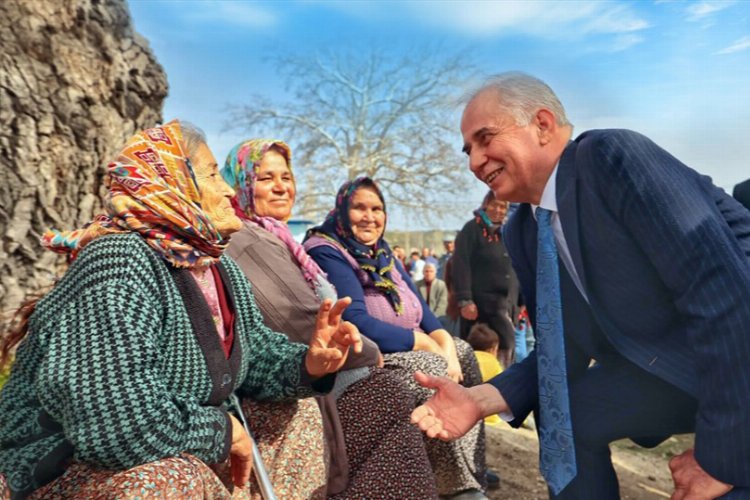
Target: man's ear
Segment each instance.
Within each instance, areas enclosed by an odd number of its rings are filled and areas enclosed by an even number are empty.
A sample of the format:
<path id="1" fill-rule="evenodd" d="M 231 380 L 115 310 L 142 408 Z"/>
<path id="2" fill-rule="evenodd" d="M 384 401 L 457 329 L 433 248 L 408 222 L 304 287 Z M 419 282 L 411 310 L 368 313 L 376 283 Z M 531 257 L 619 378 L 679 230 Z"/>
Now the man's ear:
<path id="1" fill-rule="evenodd" d="M 537 111 L 533 121 L 536 127 L 540 145 L 544 146 L 550 142 L 554 136 L 557 126 L 556 120 L 554 114 L 550 111 L 544 108 Z"/>

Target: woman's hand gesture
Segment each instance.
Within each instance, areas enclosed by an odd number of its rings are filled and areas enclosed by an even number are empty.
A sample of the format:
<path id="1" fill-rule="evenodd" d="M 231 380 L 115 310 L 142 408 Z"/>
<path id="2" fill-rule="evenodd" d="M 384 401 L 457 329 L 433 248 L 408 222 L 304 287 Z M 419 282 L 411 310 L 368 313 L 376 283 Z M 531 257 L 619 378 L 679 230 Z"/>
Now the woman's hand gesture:
<path id="1" fill-rule="evenodd" d="M 362 352 L 362 342 L 359 331 L 353 324 L 341 319 L 343 312 L 351 302 L 349 296 L 338 300 L 333 306 L 331 299 L 326 299 L 321 305 L 317 315 L 316 329 L 309 343 L 309 348 L 305 360 L 305 365 L 308 372 L 312 377 L 320 377 L 326 374 L 338 371 L 346 361 L 350 345 L 356 354 Z"/>

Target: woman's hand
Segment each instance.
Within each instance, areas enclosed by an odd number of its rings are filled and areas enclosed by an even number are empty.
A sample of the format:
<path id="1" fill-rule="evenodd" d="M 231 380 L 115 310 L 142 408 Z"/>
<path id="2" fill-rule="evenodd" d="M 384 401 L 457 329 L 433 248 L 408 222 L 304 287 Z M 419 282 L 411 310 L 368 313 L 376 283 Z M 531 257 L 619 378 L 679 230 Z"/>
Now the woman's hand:
<path id="1" fill-rule="evenodd" d="M 236 417 L 230 414 L 231 427 L 232 438 L 230 452 L 230 460 L 232 480 L 234 485 L 240 487 L 244 487 L 249 481 L 253 466 L 252 453 L 252 441 L 242 425 Z"/>
<path id="2" fill-rule="evenodd" d="M 463 375 L 460 364 L 456 356 L 455 355 L 447 358 L 448 365 L 447 370 L 447 374 L 449 378 L 453 381 L 460 384 L 463 380 Z"/>
<path id="3" fill-rule="evenodd" d="M 429 336 L 439 345 L 448 364 L 448 376 L 455 382 L 463 382 L 463 376 L 455 345 L 455 342 L 449 332 L 443 329 L 438 329 L 430 333 Z"/>
<path id="4" fill-rule="evenodd" d="M 384 366 L 384 358 L 382 353 L 380 352 L 378 352 L 377 365 L 378 368 L 383 368 Z"/>
<path id="5" fill-rule="evenodd" d="M 461 307 L 460 312 L 461 317 L 467 320 L 472 321 L 476 320 L 478 316 L 478 309 L 474 303 L 470 303 Z"/>
<path id="6" fill-rule="evenodd" d="M 421 331 L 413 330 L 414 338 L 414 344 L 413 351 L 421 351 L 432 352 L 441 356 L 445 357 L 445 352 L 437 342 L 427 334 Z"/>
<path id="7" fill-rule="evenodd" d="M 338 300 L 334 306 L 329 298 L 321 304 L 317 317 L 315 330 L 309 344 L 309 349 L 305 358 L 305 365 L 309 374 L 315 378 L 338 371 L 344 364 L 347 358 L 349 347 L 353 347 L 355 353 L 360 353 L 362 349 L 362 341 L 358 329 L 351 323 L 341 320 L 342 313 L 351 302 L 349 296 Z"/>

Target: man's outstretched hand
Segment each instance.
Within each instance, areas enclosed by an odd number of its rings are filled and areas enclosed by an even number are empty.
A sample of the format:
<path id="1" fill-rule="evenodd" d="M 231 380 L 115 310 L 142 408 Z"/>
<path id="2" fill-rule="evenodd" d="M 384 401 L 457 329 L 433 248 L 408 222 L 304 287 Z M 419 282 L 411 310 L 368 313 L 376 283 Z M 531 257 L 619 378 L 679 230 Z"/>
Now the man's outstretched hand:
<path id="1" fill-rule="evenodd" d="M 447 378 L 435 377 L 418 372 L 414 376 L 418 383 L 424 387 L 437 390 L 435 395 L 412 412 L 411 421 L 419 426 L 429 437 L 449 441 L 460 437 L 470 430 L 479 419 L 483 418 L 481 407 L 471 391 Z"/>
<path id="2" fill-rule="evenodd" d="M 732 490 L 733 486 L 722 482 L 709 475 L 700 465 L 695 458 L 693 449 L 689 449 L 683 453 L 672 458 L 669 463 L 675 487 L 671 500 L 711 500 L 722 496 Z"/>

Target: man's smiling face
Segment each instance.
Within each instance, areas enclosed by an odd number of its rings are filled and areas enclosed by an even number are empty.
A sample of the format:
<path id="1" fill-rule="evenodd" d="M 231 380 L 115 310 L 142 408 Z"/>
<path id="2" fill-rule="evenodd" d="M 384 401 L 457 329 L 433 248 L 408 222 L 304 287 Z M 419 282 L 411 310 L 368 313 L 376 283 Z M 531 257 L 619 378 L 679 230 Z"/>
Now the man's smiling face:
<path id="1" fill-rule="evenodd" d="M 461 129 L 464 141 L 464 151 L 469 158 L 469 165 L 472 172 L 478 179 L 488 185 L 498 200 L 521 202 L 537 202 L 541 194 L 539 187 L 540 162 L 544 162 L 544 158 L 537 120 L 533 118 L 527 126 L 519 126 L 512 115 L 503 108 L 496 92 L 491 90 L 486 90 L 473 98 L 465 108 L 461 124 Z"/>

